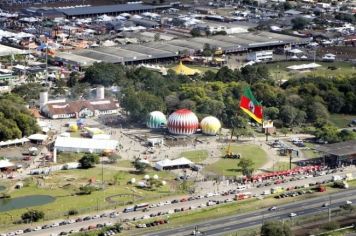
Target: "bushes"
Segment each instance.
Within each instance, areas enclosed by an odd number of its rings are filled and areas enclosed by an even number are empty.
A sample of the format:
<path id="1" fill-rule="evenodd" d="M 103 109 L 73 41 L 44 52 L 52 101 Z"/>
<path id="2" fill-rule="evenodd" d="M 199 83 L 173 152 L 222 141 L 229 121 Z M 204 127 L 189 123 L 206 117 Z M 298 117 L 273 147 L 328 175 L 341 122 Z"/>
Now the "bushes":
<path id="1" fill-rule="evenodd" d="M 21 218 L 23 222 L 27 223 L 36 222 L 44 218 L 44 212 L 36 210 L 30 210 L 22 214 Z"/>

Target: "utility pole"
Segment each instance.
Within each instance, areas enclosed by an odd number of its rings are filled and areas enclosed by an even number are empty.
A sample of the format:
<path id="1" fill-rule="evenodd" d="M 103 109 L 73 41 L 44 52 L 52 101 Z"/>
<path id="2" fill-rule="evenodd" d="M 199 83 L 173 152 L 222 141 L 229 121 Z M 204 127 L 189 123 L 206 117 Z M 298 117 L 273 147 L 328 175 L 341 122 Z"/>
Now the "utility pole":
<path id="1" fill-rule="evenodd" d="M 329 199 L 328 212 L 328 222 L 331 222 L 331 195 L 329 195 Z"/>
<path id="2" fill-rule="evenodd" d="M 292 169 L 292 155 L 293 149 L 288 149 L 289 157 L 290 161 L 289 159 L 289 169 Z"/>

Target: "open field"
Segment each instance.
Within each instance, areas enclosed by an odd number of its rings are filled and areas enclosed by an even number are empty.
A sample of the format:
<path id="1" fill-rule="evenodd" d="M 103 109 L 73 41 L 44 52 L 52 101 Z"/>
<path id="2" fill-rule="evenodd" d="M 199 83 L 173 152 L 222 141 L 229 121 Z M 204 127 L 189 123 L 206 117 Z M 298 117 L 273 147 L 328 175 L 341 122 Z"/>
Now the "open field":
<path id="1" fill-rule="evenodd" d="M 54 172 L 49 176 L 44 176 L 30 177 L 26 186 L 21 189 L 12 191 L 11 196 L 12 198 L 31 195 L 49 195 L 56 198 L 54 202 L 40 206 L 30 208 L 41 210 L 46 212 L 46 219 L 51 219 L 62 216 L 71 209 L 76 209 L 81 213 L 107 208 L 111 205 L 105 201 L 106 197 L 119 194 L 130 194 L 134 193 L 143 197 L 142 201 L 146 201 L 174 194 L 179 194 L 178 189 L 171 189 L 174 188 L 171 184 L 175 176 L 169 172 L 158 172 L 152 169 L 148 169 L 145 174 L 139 174 L 122 171 L 118 171 L 114 169 L 108 169 L 104 168 L 102 173 L 101 165 L 94 168 L 85 170 L 70 170 Z M 137 181 L 141 181 L 146 173 L 151 176 L 157 174 L 161 180 L 167 180 L 167 185 L 154 190 L 137 188 L 128 183 L 132 177 Z M 89 184 L 89 180 L 93 181 L 93 186 L 100 188 L 102 185 L 101 179 L 103 175 L 104 183 L 104 190 L 95 191 L 88 195 L 76 195 L 80 187 Z M 15 219 L 19 219 L 20 215 L 27 210 L 23 208 L 6 212 L 6 214 L 0 214 L 0 223 L 10 223 L 9 215 Z"/>
<path id="2" fill-rule="evenodd" d="M 356 119 L 356 115 L 352 115 L 338 114 L 331 114 L 329 120 L 335 125 L 339 128 L 344 128 L 348 126 L 353 119 Z"/>
<path id="3" fill-rule="evenodd" d="M 253 160 L 255 164 L 255 169 L 259 168 L 265 164 L 267 160 L 267 155 L 259 146 L 255 145 L 232 145 L 231 149 L 233 153 L 239 153 L 242 158 L 249 158 Z M 237 165 L 240 161 L 236 159 L 226 159 L 222 158 L 216 162 L 206 166 L 205 169 L 206 171 L 213 172 L 219 175 L 231 176 L 242 175 Z M 224 155 L 226 151 L 221 154 Z"/>
<path id="4" fill-rule="evenodd" d="M 293 78 L 297 78 L 305 76 L 316 76 L 331 77 L 329 76 L 336 77 L 342 77 L 347 75 L 349 76 L 354 73 L 356 73 L 356 71 L 351 63 L 343 62 L 316 62 L 323 66 L 313 71 L 307 72 L 296 72 L 288 70 L 287 67 L 293 65 L 297 65 L 311 63 L 310 61 L 292 61 L 290 62 L 279 62 L 269 63 L 265 64 L 269 70 L 271 77 L 277 80 L 287 80 Z M 328 67 L 335 67 L 335 70 L 328 69 Z"/>
<path id="5" fill-rule="evenodd" d="M 208 155 L 208 154 L 207 150 L 192 150 L 194 151 L 189 151 L 183 152 L 179 155 L 182 157 L 185 157 L 195 163 L 199 164 L 203 162 L 203 161 L 207 159 Z"/>
<path id="6" fill-rule="evenodd" d="M 289 169 L 290 165 L 289 162 L 277 162 L 276 164 L 275 162 L 274 171 L 278 171 L 289 170 L 290 168 Z M 296 166 L 293 162 L 292 164 L 292 168 L 294 168 Z M 272 168 L 271 170 L 273 170 Z"/>

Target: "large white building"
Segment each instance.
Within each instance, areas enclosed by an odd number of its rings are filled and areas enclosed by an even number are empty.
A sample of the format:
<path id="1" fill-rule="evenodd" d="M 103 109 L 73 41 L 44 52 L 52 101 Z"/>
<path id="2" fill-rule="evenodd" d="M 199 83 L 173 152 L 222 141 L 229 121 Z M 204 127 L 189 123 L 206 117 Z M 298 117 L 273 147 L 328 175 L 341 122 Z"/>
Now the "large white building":
<path id="1" fill-rule="evenodd" d="M 273 51 L 271 50 L 267 50 L 269 51 L 261 51 L 251 52 L 247 54 L 247 60 L 250 61 L 265 61 L 272 60 L 273 58 Z"/>
<path id="2" fill-rule="evenodd" d="M 80 138 L 64 137 L 57 137 L 57 138 L 54 144 L 53 159 L 54 162 L 58 161 L 57 160 L 57 152 L 65 152 L 88 153 L 98 153 L 100 154 L 104 152 L 114 152 L 117 148 L 118 144 L 117 140 L 95 139 Z"/>
<path id="3" fill-rule="evenodd" d="M 112 99 L 105 99 L 104 87 L 98 87 L 96 90 L 96 99 L 92 100 L 86 100 L 68 101 L 64 100 L 50 101 L 48 99 L 48 92 L 41 92 L 40 97 L 40 109 L 42 114 L 47 117 L 52 119 L 75 118 L 89 117 L 103 115 L 113 114 L 117 114 L 119 109 L 119 105 L 117 101 Z"/>

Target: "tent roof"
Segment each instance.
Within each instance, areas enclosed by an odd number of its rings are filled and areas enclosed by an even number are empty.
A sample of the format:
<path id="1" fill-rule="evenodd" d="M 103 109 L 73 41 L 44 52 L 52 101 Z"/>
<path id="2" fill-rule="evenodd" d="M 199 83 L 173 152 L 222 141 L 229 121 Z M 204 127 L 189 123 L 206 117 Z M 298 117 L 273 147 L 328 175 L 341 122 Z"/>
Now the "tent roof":
<path id="1" fill-rule="evenodd" d="M 316 63 L 310 63 L 308 64 L 294 65 L 287 67 L 287 69 L 294 70 L 301 70 L 312 69 L 322 66 Z"/>
<path id="2" fill-rule="evenodd" d="M 176 66 L 172 68 L 177 74 L 189 75 L 200 74 L 201 72 L 200 70 L 196 69 L 192 69 L 186 66 L 180 61 L 179 65 Z"/>
<path id="3" fill-rule="evenodd" d="M 0 168 L 5 168 L 14 166 L 15 165 L 8 160 L 6 159 L 2 159 L 4 160 L 0 160 Z"/>
<path id="4" fill-rule="evenodd" d="M 80 138 L 64 137 L 58 137 L 55 142 L 55 148 L 71 148 L 84 149 L 88 149 L 95 150 L 93 149 L 106 150 L 115 150 L 118 144 L 118 141 L 114 140 L 91 139 Z"/>
<path id="5" fill-rule="evenodd" d="M 156 165 L 158 165 L 162 167 L 174 166 L 178 166 L 187 165 L 193 164 L 193 162 L 192 162 L 186 158 L 184 157 L 180 157 L 182 158 L 174 159 L 176 160 L 165 159 L 156 163 Z"/>
<path id="6" fill-rule="evenodd" d="M 47 135 L 41 134 L 32 134 L 34 135 L 30 135 L 28 138 L 29 140 L 42 141 L 46 140 L 48 137 Z"/>
<path id="7" fill-rule="evenodd" d="M 25 142 L 29 142 L 30 140 L 26 138 L 22 138 L 20 139 L 16 139 L 12 140 L 2 141 L 0 143 L 0 147 L 2 146 L 6 146 L 16 144 L 20 144 Z"/>

